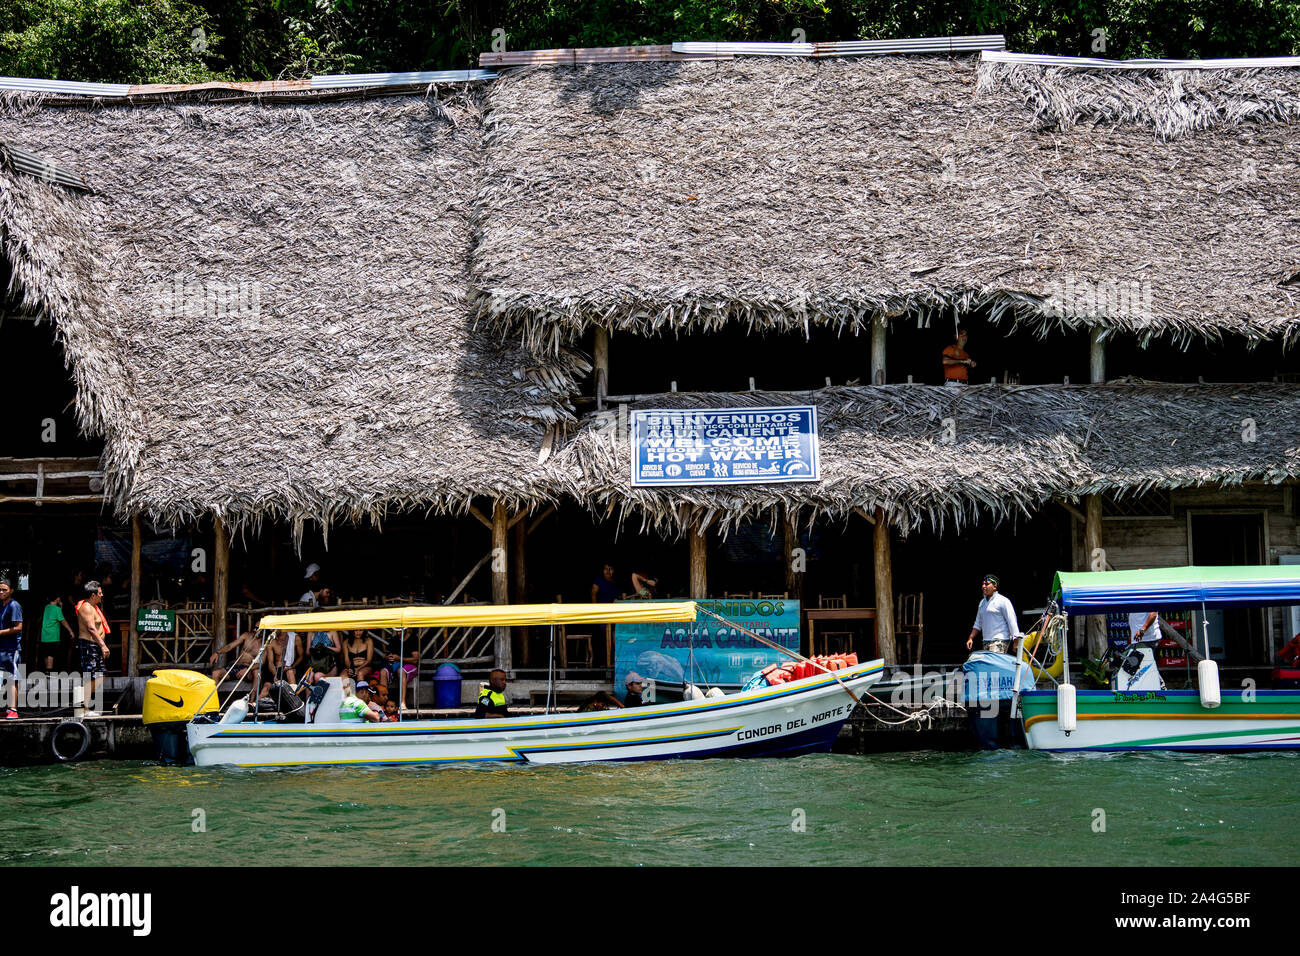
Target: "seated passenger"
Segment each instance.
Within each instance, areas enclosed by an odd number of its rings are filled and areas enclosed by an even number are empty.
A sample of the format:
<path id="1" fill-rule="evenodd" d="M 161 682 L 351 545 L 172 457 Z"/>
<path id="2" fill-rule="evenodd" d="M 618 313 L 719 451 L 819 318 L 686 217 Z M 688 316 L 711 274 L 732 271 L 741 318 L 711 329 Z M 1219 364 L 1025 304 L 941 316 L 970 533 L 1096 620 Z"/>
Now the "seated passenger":
<path id="1" fill-rule="evenodd" d="M 474 718 L 506 718 L 510 716 L 504 691 L 507 685 L 507 676 L 505 670 L 495 669 L 490 673 L 488 685 L 482 688 L 479 693 L 474 714 Z"/>
<path id="2" fill-rule="evenodd" d="M 308 650 L 310 667 L 317 673 L 327 677 L 338 676 L 338 657 L 341 647 L 337 633 L 332 631 L 327 632 L 323 631 L 314 633 L 311 637 Z"/>
<path id="3" fill-rule="evenodd" d="M 368 682 L 363 680 L 356 683 L 356 696 L 367 704 L 368 709 L 379 717 L 377 718 L 382 721 L 384 712 L 383 707 L 372 699 L 371 692 L 371 688 Z"/>
<path id="4" fill-rule="evenodd" d="M 385 721 L 390 722 L 399 722 L 400 718 L 397 701 L 392 699 L 388 699 L 384 706 Z"/>
<path id="5" fill-rule="evenodd" d="M 342 678 L 342 685 L 343 700 L 340 706 L 339 720 L 347 722 L 378 721 L 380 716 L 369 707 L 367 703 L 357 696 L 355 682 L 350 678 Z"/>
<path id="6" fill-rule="evenodd" d="M 617 709 L 622 709 L 624 705 L 610 694 L 604 691 L 599 691 L 577 708 L 579 713 Z"/>

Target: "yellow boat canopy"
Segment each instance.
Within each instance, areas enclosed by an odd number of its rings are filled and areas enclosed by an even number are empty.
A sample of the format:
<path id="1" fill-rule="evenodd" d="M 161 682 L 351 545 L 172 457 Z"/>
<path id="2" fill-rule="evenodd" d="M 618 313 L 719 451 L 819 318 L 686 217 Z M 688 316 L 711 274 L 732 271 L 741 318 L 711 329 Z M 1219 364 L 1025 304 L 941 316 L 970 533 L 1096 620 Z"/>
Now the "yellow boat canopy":
<path id="1" fill-rule="evenodd" d="M 616 603 L 382 607 L 340 611 L 268 615 L 259 622 L 259 629 L 307 631 L 401 628 L 554 625 L 650 622 L 693 622 L 698 618 L 695 601 L 669 602 L 629 602 Z"/>

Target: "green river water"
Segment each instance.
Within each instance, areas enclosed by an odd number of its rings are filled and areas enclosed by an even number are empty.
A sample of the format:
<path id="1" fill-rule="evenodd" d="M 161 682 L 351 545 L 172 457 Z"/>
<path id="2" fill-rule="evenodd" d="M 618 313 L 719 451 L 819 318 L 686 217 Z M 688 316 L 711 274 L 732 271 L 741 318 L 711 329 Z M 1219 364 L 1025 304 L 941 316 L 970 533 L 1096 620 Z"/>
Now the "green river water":
<path id="1" fill-rule="evenodd" d="M 335 768 L 294 771 L 166 768 L 140 762 L 101 761 L 61 766 L 0 768 L 0 795 L 5 831 L 0 864 L 57 866 L 293 864 L 722 865 L 1262 865 L 1291 863 L 1290 819 L 1300 796 L 1300 754 L 1216 755 L 1148 754 L 1070 755 L 1002 752 L 811 756 L 785 760 L 722 760 L 542 767 L 473 765 L 435 768 Z"/>

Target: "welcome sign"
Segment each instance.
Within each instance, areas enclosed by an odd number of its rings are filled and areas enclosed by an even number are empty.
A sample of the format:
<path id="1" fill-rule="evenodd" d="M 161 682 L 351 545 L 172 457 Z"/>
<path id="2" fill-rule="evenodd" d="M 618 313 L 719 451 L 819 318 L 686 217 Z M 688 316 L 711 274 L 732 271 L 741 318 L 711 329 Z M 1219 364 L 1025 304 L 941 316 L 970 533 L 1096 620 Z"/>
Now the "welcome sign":
<path id="1" fill-rule="evenodd" d="M 632 464 L 631 484 L 635 486 L 670 486 L 799 482 L 820 480 L 816 406 L 785 406 L 764 408 L 637 410 L 631 412 Z"/>
<path id="2" fill-rule="evenodd" d="M 701 614 L 696 623 L 620 623 L 615 626 L 615 685 L 621 688 L 624 677 L 631 670 L 650 680 L 679 683 L 689 680 L 709 685 L 722 683 L 740 685 L 768 665 L 782 663 L 789 658 L 722 622 Z M 736 599 L 732 600 L 701 600 L 698 604 L 794 652 L 800 649 L 800 606 L 798 601 L 781 599 L 763 600 Z"/>

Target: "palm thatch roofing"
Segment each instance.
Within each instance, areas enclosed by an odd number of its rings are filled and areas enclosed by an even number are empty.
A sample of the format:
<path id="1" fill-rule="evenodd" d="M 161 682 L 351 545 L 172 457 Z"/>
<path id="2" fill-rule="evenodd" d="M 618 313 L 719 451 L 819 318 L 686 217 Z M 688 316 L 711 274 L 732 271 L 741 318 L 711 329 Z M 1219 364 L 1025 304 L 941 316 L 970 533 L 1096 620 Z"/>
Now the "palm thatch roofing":
<path id="1" fill-rule="evenodd" d="M 1070 500 L 1097 492 L 1126 495 L 1187 486 L 1286 482 L 1300 477 L 1300 387 L 1293 385 L 1171 385 L 1132 380 L 1103 385 L 975 386 L 960 388 L 908 385 L 827 388 L 810 392 L 668 393 L 625 408 L 683 409 L 814 404 L 818 407 L 822 480 L 815 483 L 658 488 L 631 487 L 629 436 L 619 408 L 595 415 L 554 456 L 551 464 L 578 480 L 573 492 L 600 513 L 678 533 L 698 523 L 725 531 L 740 520 L 776 516 L 784 509 L 798 510 L 802 521 L 884 509 L 890 521 L 905 531 L 928 523 L 937 527 L 1030 512 L 1055 498 Z"/>
<path id="2" fill-rule="evenodd" d="M 524 505 L 549 496 L 535 463 L 546 428 L 570 419 L 571 360 L 546 363 L 475 325 L 467 304 L 472 207 L 481 134 L 478 92 L 441 89 L 427 95 L 336 102 L 216 103 L 189 98 L 154 106 L 85 105 L 54 109 L 32 96 L 0 99 L 0 138 L 78 175 L 94 190 L 88 194 L 22 170 L 0 153 L 0 253 L 11 262 L 13 290 L 23 305 L 52 317 L 77 384 L 79 423 L 103 437 L 107 492 L 120 509 L 176 522 L 213 512 L 234 525 L 267 517 L 303 522 L 380 516 L 390 508 L 460 509 L 477 493 Z"/>
<path id="3" fill-rule="evenodd" d="M 893 57 L 876 60 L 664 62 L 518 70 L 488 87 L 371 99 L 208 90 L 126 106 L 18 95 L 0 97 L 0 248 L 21 306 L 52 318 L 76 381 L 80 424 L 105 438 L 106 489 L 119 510 L 177 522 L 213 512 L 235 526 L 267 518 L 328 523 L 404 509 L 459 510 L 481 494 L 515 507 L 564 498 L 676 531 L 700 522 L 721 527 L 784 506 L 834 517 L 883 508 L 901 528 L 1030 510 L 1057 496 L 1296 478 L 1300 405 L 1292 386 L 849 387 L 806 393 L 670 394 L 654 407 L 817 403 L 821 410 L 824 481 L 810 484 L 648 490 L 629 487 L 628 450 L 600 415 L 561 439 L 582 364 L 565 347 L 586 328 L 686 331 L 738 321 L 760 328 L 858 327 L 916 311 L 991 306 L 995 315 L 1046 328 L 1090 324 L 1141 335 L 1287 337 L 1300 327 L 1300 178 L 1294 176 L 1296 79 L 1294 72 L 1216 73 L 1212 81 L 988 64 L 979 77 L 971 59 Z M 1255 442 L 1241 440 L 1244 419 L 1257 421 Z"/>
<path id="4" fill-rule="evenodd" d="M 477 199 L 482 232 L 472 261 L 480 314 L 538 347 L 557 349 L 593 327 L 649 333 L 705 331 L 733 321 L 764 330 L 801 330 L 815 324 L 846 330 L 941 309 L 975 310 L 1035 328 L 1094 326 L 1140 336 L 1285 338 L 1300 332 L 1300 122 L 1300 70 L 1127 71 L 1118 73 L 935 57 L 884 57 L 865 60 L 738 59 L 722 62 L 605 64 L 573 68 L 528 68 L 503 74 L 488 90 L 484 188 Z"/>

